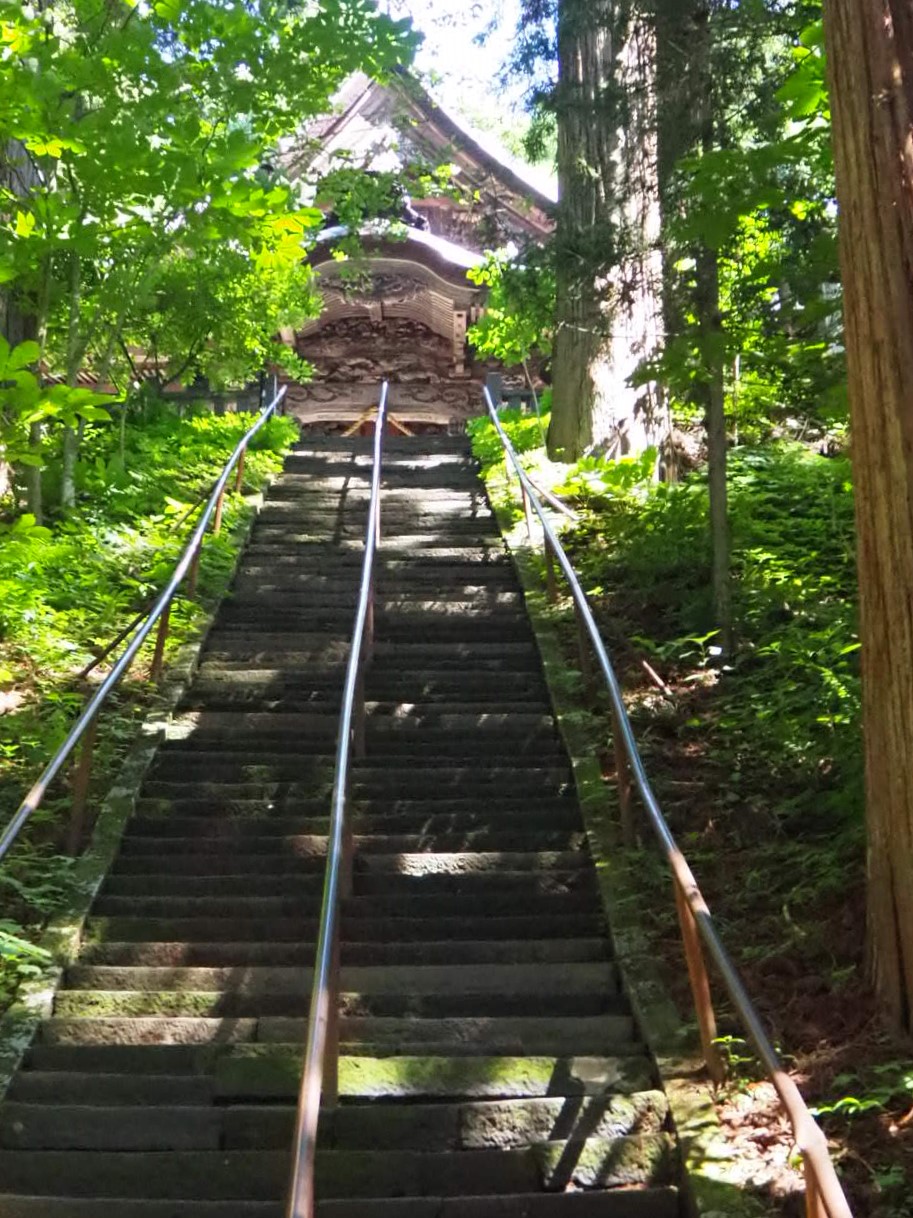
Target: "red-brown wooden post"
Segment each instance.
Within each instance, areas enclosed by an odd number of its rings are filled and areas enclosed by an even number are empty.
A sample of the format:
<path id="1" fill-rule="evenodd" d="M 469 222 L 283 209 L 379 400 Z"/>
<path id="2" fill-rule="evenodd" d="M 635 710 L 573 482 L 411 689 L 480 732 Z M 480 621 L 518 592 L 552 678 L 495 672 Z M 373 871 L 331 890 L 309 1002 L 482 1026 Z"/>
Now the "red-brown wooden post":
<path id="1" fill-rule="evenodd" d="M 225 491 L 224 486 L 219 495 L 217 502 L 213 527 L 213 535 L 218 536 L 221 530 L 224 505 Z"/>
<path id="2" fill-rule="evenodd" d="M 97 731 L 97 713 L 90 721 L 83 736 L 81 751 L 74 778 L 72 804 L 67 836 L 66 851 L 70 857 L 74 857 L 79 853 L 85 830 L 85 819 Z"/>
<path id="3" fill-rule="evenodd" d="M 161 681 L 163 673 L 165 644 L 168 636 L 171 606 L 170 602 L 165 608 L 160 618 L 154 653 L 150 673 L 151 680 L 157 683 Z"/>
<path id="4" fill-rule="evenodd" d="M 633 792 L 633 784 L 630 765 L 617 714 L 613 708 L 611 713 L 612 723 L 613 752 L 618 792 L 622 840 L 626 846 L 634 846 L 638 841 L 634 822 L 632 798 Z"/>
<path id="5" fill-rule="evenodd" d="M 698 1024 L 702 1051 L 705 1063 L 711 1078 L 716 1083 L 722 1083 L 727 1072 L 715 1041 L 717 1034 L 715 1014 L 713 1008 L 708 974 L 695 918 L 676 877 L 673 882 L 676 903 L 693 1001 Z"/>

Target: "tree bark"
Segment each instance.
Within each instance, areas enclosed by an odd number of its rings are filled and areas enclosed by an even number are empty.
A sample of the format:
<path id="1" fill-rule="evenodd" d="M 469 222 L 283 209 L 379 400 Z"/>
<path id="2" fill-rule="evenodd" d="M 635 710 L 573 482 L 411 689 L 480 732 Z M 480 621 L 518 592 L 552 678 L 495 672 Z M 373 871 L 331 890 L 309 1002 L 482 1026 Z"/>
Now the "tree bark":
<path id="1" fill-rule="evenodd" d="M 719 632 L 717 640 L 725 657 L 733 651 L 733 632 L 731 578 L 731 548 L 727 489 L 728 443 L 725 414 L 725 393 L 723 363 L 724 334 L 720 310 L 718 257 L 716 251 L 704 247 L 696 255 L 696 308 L 704 356 L 704 380 L 699 387 L 704 404 L 707 441 L 708 482 L 714 622 Z"/>
<path id="2" fill-rule="evenodd" d="M 550 455 L 574 461 L 594 442 L 604 444 L 611 456 L 643 451 L 663 429 L 666 415 L 653 384 L 630 385 L 637 366 L 658 348 L 661 332 L 658 193 L 655 147 L 654 37 L 651 23 L 626 0 L 560 0 L 558 22 L 559 79 L 557 93 L 559 203 L 556 230 L 557 272 L 557 311 L 553 366 L 553 401 L 548 443 Z"/>
<path id="3" fill-rule="evenodd" d="M 79 320 L 81 301 L 81 270 L 79 256 L 75 252 L 70 255 L 69 307 L 66 372 L 66 384 L 74 388 L 78 382 L 78 375 L 81 356 L 79 338 Z M 75 506 L 75 479 L 80 440 L 80 436 L 72 426 L 65 424 L 63 433 L 60 502 L 64 512 Z"/>
<path id="4" fill-rule="evenodd" d="M 857 525 L 868 843 L 867 883 L 868 963 L 876 991 L 898 1029 L 913 1032 L 913 712 L 913 414 L 910 403 L 913 381 L 913 49 L 910 0 L 825 0 L 824 9 L 838 203 Z"/>

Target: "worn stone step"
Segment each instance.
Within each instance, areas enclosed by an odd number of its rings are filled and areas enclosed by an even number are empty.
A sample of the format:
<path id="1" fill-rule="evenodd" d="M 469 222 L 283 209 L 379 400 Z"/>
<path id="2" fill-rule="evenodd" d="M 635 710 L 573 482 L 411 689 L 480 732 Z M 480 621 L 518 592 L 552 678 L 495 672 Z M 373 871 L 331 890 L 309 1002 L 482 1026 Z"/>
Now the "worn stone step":
<path id="1" fill-rule="evenodd" d="M 401 873 L 356 869 L 352 887 L 356 898 L 368 897 L 422 899 L 439 895 L 474 897 L 484 904 L 490 893 L 508 894 L 534 900 L 540 897 L 577 896 L 596 893 L 596 878 L 592 867 L 538 872 L 530 870 L 516 872 L 475 870 L 419 872 L 417 865 L 411 872 Z M 215 869 L 200 874 L 150 873 L 131 874 L 116 870 L 105 880 L 102 890 L 104 898 L 132 897 L 140 900 L 172 896 L 178 900 L 199 898 L 205 899 L 235 896 L 240 899 L 279 898 L 305 898 L 322 894 L 324 878 L 319 869 L 299 869 L 300 873 L 271 875 L 260 870 L 244 869 L 243 864 L 226 873 Z"/>
<path id="2" fill-rule="evenodd" d="M 490 1194 L 672 1183 L 676 1161 L 669 1135 L 653 1134 L 612 1139 L 589 1138 L 576 1145 L 555 1141 L 522 1148 L 437 1152 L 407 1150 L 365 1151 L 323 1150 L 316 1156 L 315 1189 L 323 1197 L 356 1197 Z M 69 1195 L 160 1198 L 269 1199 L 283 1197 L 288 1175 L 288 1151 L 162 1151 L 155 1153 L 155 1171 L 143 1152 L 96 1151 L 90 1156 L 76 1151 L 0 1151 L 0 1176 L 11 1189 L 46 1188 L 48 1179 Z"/>
<path id="3" fill-rule="evenodd" d="M 128 991 L 95 992 L 62 991 L 44 1034 L 53 1039 L 73 1043 L 106 1043 L 112 1035 L 142 1043 L 179 1040 L 183 1043 L 209 1043 L 212 1039 L 303 1044 L 306 1037 L 307 995 L 270 994 L 266 1000 L 257 994 L 231 993 Z M 483 1056 L 521 1054 L 551 1054 L 630 1055 L 643 1051 L 634 1037 L 630 1015 L 602 1014 L 593 1016 L 493 1015 L 431 1018 L 377 1015 L 345 1016 L 340 1022 L 341 1052 L 382 1056 L 429 1054 L 450 1056 Z M 228 1018 L 233 1032 L 216 1026 Z M 370 1008 L 371 1000 L 359 995 L 358 1002 Z"/>
<path id="4" fill-rule="evenodd" d="M 341 924 L 343 939 L 358 942 L 490 941 L 517 938 L 565 940 L 590 937 L 603 931 L 602 910 L 548 912 L 539 910 L 510 915 L 491 916 L 479 913 L 476 901 L 474 915 L 465 913 L 448 916 L 440 914 L 431 917 L 366 915 L 358 918 L 344 909 Z M 88 942 L 111 940 L 128 942 L 153 941 L 162 938 L 192 942 L 253 942 L 261 940 L 283 943 L 299 941 L 303 936 L 317 938 L 316 908 L 309 917 L 299 915 L 262 917 L 248 911 L 240 915 L 236 905 L 229 915 L 208 915 L 197 912 L 196 916 L 176 917 L 173 912 L 151 918 L 137 915 L 133 909 L 120 916 L 107 915 L 96 907 L 88 923 L 86 933 Z"/>
<path id="5" fill-rule="evenodd" d="M 571 852 L 441 851 L 421 850 L 413 852 L 397 850 L 396 843 L 411 839 L 357 839 L 354 843 L 354 868 L 361 875 L 366 873 L 399 874 L 409 876 L 428 874 L 496 873 L 503 869 L 513 874 L 528 872 L 565 872 L 592 866 L 589 856 L 582 851 Z M 274 841 L 272 852 L 254 851 L 196 849 L 185 839 L 177 839 L 170 852 L 138 852 L 125 842 L 112 871 L 113 876 L 166 875 L 198 876 L 259 874 L 276 875 L 314 871 L 322 875 L 325 864 L 325 849 L 317 850 L 311 845 L 315 839 L 305 838 L 309 848 L 298 852 L 286 849 L 278 850 Z M 374 844 L 374 849 L 365 849 L 364 840 Z"/>
<path id="6" fill-rule="evenodd" d="M 441 1197 L 338 1200 L 317 1201 L 316 1211 L 319 1218 L 680 1218 L 679 1195 L 674 1187 L 639 1189 L 617 1189 L 607 1192 L 584 1191 L 484 1197 Z M 181 1200 L 179 1213 L 168 1201 L 127 1199 L 35 1197 L 0 1196 L 0 1218 L 285 1218 L 285 1208 L 283 1203 L 243 1201 L 219 1202 Z"/>
<path id="7" fill-rule="evenodd" d="M 190 1067 L 182 1070 L 180 1059 L 162 1057 L 170 1050 L 191 1050 L 200 1058 L 200 1045 L 78 1045 L 39 1043 L 30 1052 L 31 1058 L 37 1053 L 64 1053 L 63 1066 L 20 1070 L 10 1085 L 6 1103 L 0 1106 L 0 1123 L 4 1122 L 8 1103 L 54 1109 L 58 1106 L 73 1105 L 115 1106 L 119 1107 L 142 1106 L 153 1114 L 158 1106 L 195 1108 L 212 1106 L 214 1098 L 214 1082 L 201 1071 Z M 152 1051 L 163 1066 L 174 1068 L 175 1073 L 153 1069 L 106 1072 L 104 1066 L 115 1059 L 95 1065 L 89 1055 L 96 1051 L 121 1050 L 136 1052 L 138 1048 Z M 154 1060 L 147 1057 L 147 1067 L 154 1064 Z"/>
<path id="8" fill-rule="evenodd" d="M 531 895 L 527 889 L 514 891 L 478 893 L 450 893 L 353 896 L 344 902 L 344 913 L 363 918 L 389 916 L 407 920 L 420 919 L 471 918 L 483 911 L 487 918 L 516 917 L 529 909 Z M 205 918 L 239 918 L 238 896 L 165 897 L 113 896 L 102 893 L 92 910 L 96 917 L 160 919 Z M 262 925 L 269 919 L 314 918 L 320 906 L 320 892 L 311 896 L 289 897 L 252 897 L 244 899 L 243 910 L 245 917 Z M 587 891 L 535 894 L 535 911 L 543 917 L 552 914 L 597 914 L 599 906 L 593 889 Z M 467 922 L 467 936 L 472 935 Z"/>
<path id="9" fill-rule="evenodd" d="M 602 1139 L 661 1132 L 668 1111 L 665 1096 L 658 1090 L 623 1096 L 582 1098 L 569 1106 L 563 1098 L 428 1105 L 349 1105 L 322 1113 L 318 1134 L 318 1147 L 373 1150 L 410 1148 L 425 1151 L 515 1148 L 538 1142 L 595 1137 Z M 0 1148 L 113 1150 L 240 1149 L 285 1149 L 291 1144 L 295 1117 L 293 1105 L 160 1106 L 64 1104 L 57 1106 L 13 1102 L 0 1107 Z"/>
<path id="10" fill-rule="evenodd" d="M 511 674 L 487 674 L 473 681 L 459 676 L 429 678 L 425 676 L 372 673 L 368 677 L 369 702 L 366 709 L 370 715 L 392 714 L 397 706 L 410 703 L 427 712 L 460 713 L 548 714 L 549 708 L 543 687 L 535 675 L 518 678 Z M 312 710 L 327 713 L 338 712 L 341 702 L 341 677 L 339 671 L 317 677 L 270 668 L 262 670 L 222 670 L 199 677 L 182 701 L 182 709 L 242 710 L 262 707 L 270 712 L 297 713 Z"/>
<path id="11" fill-rule="evenodd" d="M 570 765 L 557 749 L 545 755 L 543 766 L 536 766 L 536 758 L 511 754 L 508 758 L 441 755 L 441 763 L 426 755 L 404 753 L 393 756 L 374 755 L 354 763 L 351 775 L 353 796 L 368 790 L 376 796 L 381 789 L 392 789 L 399 796 L 408 797 L 411 792 L 463 791 L 500 785 L 510 792 L 543 791 L 566 784 L 570 775 Z M 153 776 L 151 787 L 167 782 L 172 776 L 181 776 L 184 795 L 203 790 L 207 785 L 224 786 L 278 782 L 292 783 L 295 788 L 311 785 L 311 799 L 333 783 L 333 758 L 324 752 L 301 752 L 297 751 L 248 753 L 243 749 L 193 750 L 176 741 L 162 746 L 150 772 Z"/>
<path id="12" fill-rule="evenodd" d="M 449 861 L 458 866 L 458 856 L 467 853 L 478 857 L 510 854 L 517 860 L 512 870 L 551 868 L 557 859 L 566 859 L 568 868 L 585 863 L 586 840 L 582 831 L 532 829 L 528 833 L 508 827 L 468 831 L 461 833 L 368 834 L 358 833 L 353 836 L 353 850 L 363 869 L 374 867 L 374 856 L 439 854 L 455 856 Z M 328 839 L 326 834 L 283 834 L 268 823 L 246 827 L 246 832 L 231 833 L 232 826 L 218 826 L 218 832 L 201 840 L 199 834 L 177 835 L 175 822 L 170 820 L 156 822 L 159 832 L 153 835 L 128 832 L 123 839 L 116 863 L 118 868 L 152 856 L 170 860 L 161 869 L 172 867 L 172 856 L 223 856 L 238 852 L 248 858 L 263 854 L 276 861 L 292 857 L 319 861 L 325 857 Z M 377 860 L 377 867 L 386 867 L 388 863 Z"/>
<path id="13" fill-rule="evenodd" d="M 409 965 L 405 966 L 343 967 L 341 975 L 341 990 L 364 995 L 390 993 L 415 995 L 528 993 L 542 995 L 556 993 L 597 991 L 608 994 L 619 990 L 616 966 L 606 962 L 584 963 L 555 963 L 546 971 L 536 964 Z M 58 995 L 65 998 L 70 990 L 93 991 L 240 991 L 253 994 L 310 994 L 312 970 L 297 968 L 171 968 L 74 965 L 65 971 L 65 989 Z"/>
<path id="14" fill-rule="evenodd" d="M 356 836 L 363 834 L 413 833 L 428 839 L 439 833 L 518 832 L 527 824 L 533 832 L 568 829 L 579 831 L 582 827 L 579 809 L 568 792 L 546 798 L 532 795 L 525 799 L 506 796 L 489 797 L 482 803 L 477 799 L 362 799 L 349 805 L 350 824 Z M 162 834 L 245 837 L 262 833 L 326 833 L 330 809 L 329 798 L 307 800 L 279 788 L 257 798 L 226 798 L 217 794 L 198 799 L 147 795 L 138 801 L 137 814 L 129 823 L 129 835 Z"/>
<path id="15" fill-rule="evenodd" d="M 646 1057 L 538 1057 L 525 1055 L 521 1057 L 398 1057 L 384 1058 L 349 1056 L 340 1059 L 340 1096 L 369 1100 L 460 1099 L 496 1099 L 621 1094 L 650 1090 L 653 1085 L 651 1065 Z M 280 1045 L 237 1044 L 217 1058 L 214 1070 L 216 1094 L 223 1099 L 287 1099 L 296 1097 L 301 1068 L 301 1049 Z"/>
<path id="16" fill-rule="evenodd" d="M 496 643 L 474 640 L 449 641 L 442 645 L 412 640 L 393 643 L 378 638 L 373 651 L 372 674 L 391 672 L 416 676 L 425 672 L 479 674 L 486 672 L 534 672 L 541 677 L 541 664 L 534 644 L 530 641 Z M 300 631 L 258 635 L 249 638 L 237 632 L 222 631 L 216 625 L 208 637 L 208 645 L 202 657 L 202 667 L 209 675 L 219 671 L 235 671 L 246 660 L 257 669 L 270 666 L 270 656 L 280 656 L 284 671 L 305 673 L 307 664 L 345 665 L 349 651 L 348 628 L 344 638 Z"/>
<path id="17" fill-rule="evenodd" d="M 54 1014 L 42 1022 L 40 1035 L 44 1042 L 54 1044 L 217 1044 L 241 1042 L 291 1042 L 302 1046 L 305 1036 L 306 996 L 279 992 L 265 995 L 257 991 L 61 991 Z M 576 988 L 565 993 L 543 992 L 531 996 L 528 990 L 507 990 L 502 993 L 472 991 L 455 995 L 449 991 L 409 994 L 386 991 L 342 993 L 339 1006 L 344 1017 L 380 1019 L 492 1019 L 527 1018 L 576 1019 L 629 1014 L 625 998 L 617 991 Z M 381 1056 L 404 1056 L 406 1048 L 379 1045 L 347 1050 Z M 614 1040 L 611 1052 L 628 1054 L 639 1051 L 634 1040 Z M 454 1045 L 449 1045 L 444 1056 L 461 1055 Z"/>
<path id="18" fill-rule="evenodd" d="M 599 961 L 608 959 L 608 942 L 600 937 L 576 940 L 439 941 L 408 943 L 354 943 L 345 941 L 340 945 L 344 965 L 365 965 L 525 963 L 538 962 L 544 964 Z M 86 944 L 79 953 L 79 964 L 163 967 L 312 966 L 315 956 L 316 940 L 289 943 L 211 942 L 103 942 Z"/>
<path id="19" fill-rule="evenodd" d="M 303 543 L 296 547 L 285 540 L 273 544 L 259 543 L 254 537 L 245 549 L 246 559 L 256 565 L 292 564 L 300 568 L 311 562 L 315 569 L 343 571 L 350 565 L 361 568 L 364 548 L 363 539 L 343 539 L 338 545 L 327 542 Z M 480 544 L 464 544 L 460 538 L 446 544 L 426 545 L 416 544 L 417 538 L 400 537 L 382 543 L 384 561 L 419 563 L 426 561 L 442 564 L 464 565 L 468 569 L 488 565 L 509 567 L 510 560 L 501 538 Z"/>

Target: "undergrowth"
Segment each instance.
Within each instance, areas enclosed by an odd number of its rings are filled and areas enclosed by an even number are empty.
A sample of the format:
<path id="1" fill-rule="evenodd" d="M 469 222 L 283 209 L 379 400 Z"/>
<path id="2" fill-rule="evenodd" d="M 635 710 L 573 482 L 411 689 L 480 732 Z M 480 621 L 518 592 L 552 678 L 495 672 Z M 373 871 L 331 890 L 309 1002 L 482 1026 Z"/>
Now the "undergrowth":
<path id="1" fill-rule="evenodd" d="M 255 416 L 244 414 L 213 415 L 204 405 L 178 415 L 171 405 L 149 406 L 120 439 L 111 426 L 88 429 L 79 470 L 77 510 L 42 527 L 7 503 L 7 515 L 0 525 L 0 824 L 6 824 L 28 788 L 64 738 L 88 696 L 125 644 L 105 653 L 111 642 L 149 607 L 169 576 L 198 519 L 198 512 L 229 455 Z M 45 961 L 34 940 L 49 916 L 69 897 L 72 863 L 61 851 L 69 804 L 68 780 L 55 784 L 0 870 L 0 1011 L 20 980 L 40 968 Z M 172 608 L 169 653 L 193 636 L 226 583 L 237 551 L 240 527 L 252 510 L 242 494 L 227 496 L 222 533 L 206 537 L 197 599 L 179 595 Z M 140 654 L 101 719 L 93 771 L 93 794 L 101 794 L 156 696 L 148 682 L 151 643 Z M 281 464 L 282 454 L 298 431 L 290 420 L 275 418 L 262 428 L 251 444 L 246 458 L 243 493 L 258 492 Z"/>
<path id="2" fill-rule="evenodd" d="M 780 1045 L 831 1140 L 856 1213 L 908 1218 L 913 1150 L 913 1062 L 886 1033 L 877 1015 L 864 972 L 864 845 L 861 728 L 852 483 L 848 458 L 823 456 L 796 442 L 734 449 L 730 452 L 729 489 L 737 649 L 725 666 L 715 652 L 707 494 L 703 470 L 678 485 L 650 482 L 650 461 L 618 463 L 590 457 L 573 467 L 552 467 L 534 447 L 530 422 L 506 417 L 506 430 L 519 433 L 524 464 L 561 491 L 578 512 L 578 522 L 562 533 L 622 680 L 635 732 L 653 786 L 775 1042 Z M 668 972 L 684 1018 L 691 1002 L 683 979 L 674 906 L 650 899 L 642 903 L 643 924 Z M 486 466 L 493 497 L 506 492 L 487 420 L 474 423 L 474 448 Z M 668 884 L 665 865 L 650 848 L 627 852 L 645 893 Z M 720 1027 L 724 1045 L 741 1044 L 742 1030 L 720 1000 Z M 569 664 L 575 664 L 575 636 L 566 599 L 554 613 L 565 631 Z M 747 1057 L 734 1058 L 733 1087 L 757 1077 Z M 606 743 L 607 703 L 597 699 L 593 738 Z M 666 688 L 661 691 L 643 664 L 647 663 Z"/>

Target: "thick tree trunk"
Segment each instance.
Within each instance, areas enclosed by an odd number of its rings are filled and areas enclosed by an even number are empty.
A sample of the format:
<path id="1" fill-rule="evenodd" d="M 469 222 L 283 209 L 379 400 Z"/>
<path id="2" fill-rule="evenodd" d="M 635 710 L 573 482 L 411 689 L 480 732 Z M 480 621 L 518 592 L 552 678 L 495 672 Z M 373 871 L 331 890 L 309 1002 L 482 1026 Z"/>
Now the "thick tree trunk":
<path id="1" fill-rule="evenodd" d="M 871 973 L 878 995 L 898 1027 L 913 1032 L 913 663 L 913 313 L 913 47 L 910 0 L 825 0 L 825 28 L 829 69 L 840 232 L 858 542 L 868 841 L 868 948 Z"/>
<path id="2" fill-rule="evenodd" d="M 81 301 L 81 269 L 79 256 L 74 252 L 70 257 L 69 307 L 66 373 L 66 384 L 71 387 L 77 386 L 81 354 L 79 347 L 79 325 Z M 74 507 L 76 498 L 75 487 L 76 470 L 81 436 L 74 427 L 66 425 L 63 432 L 60 504 L 65 511 Z"/>
<path id="3" fill-rule="evenodd" d="M 718 257 L 715 250 L 701 249 L 696 256 L 697 272 L 696 308 L 704 353 L 704 382 L 699 386 L 704 404 L 707 441 L 708 479 L 714 621 L 719 632 L 718 641 L 724 656 L 729 656 L 733 648 L 733 633 L 731 579 L 731 551 L 727 488 L 728 442 L 725 414 L 725 394 L 722 356 L 723 350 L 722 318 L 720 313 Z"/>
<path id="4" fill-rule="evenodd" d="M 641 451 L 662 433 L 666 416 L 653 385 L 630 386 L 630 379 L 639 363 L 654 353 L 661 336 L 660 280 L 658 245 L 659 215 L 655 146 L 654 43 L 652 25 L 624 0 L 561 0 L 558 25 L 559 77 L 557 96 L 559 203 L 556 236 L 557 262 L 557 311 L 553 369 L 553 401 L 548 443 L 550 455 L 573 461 L 596 441 L 614 455 Z"/>

